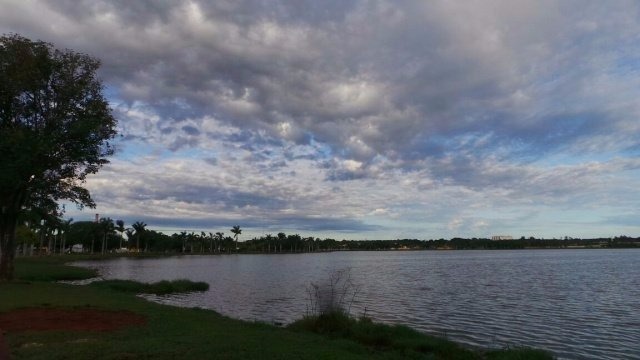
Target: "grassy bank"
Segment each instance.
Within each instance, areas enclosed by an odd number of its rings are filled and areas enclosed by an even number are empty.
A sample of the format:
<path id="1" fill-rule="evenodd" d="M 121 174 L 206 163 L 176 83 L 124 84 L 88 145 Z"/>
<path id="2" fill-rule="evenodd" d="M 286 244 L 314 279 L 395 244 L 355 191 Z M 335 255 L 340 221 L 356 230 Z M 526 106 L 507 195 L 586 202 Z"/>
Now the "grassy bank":
<path id="1" fill-rule="evenodd" d="M 208 359 L 213 358 L 236 359 L 424 359 L 546 359 L 551 357 L 531 350 L 490 352 L 472 351 L 449 341 L 424 335 L 405 327 L 391 326 L 344 318 L 327 325 L 316 319 L 308 318 L 287 328 L 280 328 L 265 324 L 246 322 L 227 318 L 209 310 L 180 308 L 151 303 L 133 295 L 147 284 L 123 282 L 96 283 L 89 286 L 76 286 L 51 282 L 69 277 L 75 279 L 94 276 L 92 271 L 65 266 L 59 257 L 34 259 L 20 259 L 17 263 L 17 273 L 21 279 L 12 283 L 0 284 L 0 312 L 29 307 L 115 310 L 131 312 L 146 317 L 146 324 L 109 332 L 44 331 L 36 332 L 7 332 L 5 338 L 15 359 L 128 359 L 143 358 L 166 359 Z M 172 291 L 179 290 L 177 284 L 169 286 Z M 186 290 L 193 290 L 190 284 Z"/>

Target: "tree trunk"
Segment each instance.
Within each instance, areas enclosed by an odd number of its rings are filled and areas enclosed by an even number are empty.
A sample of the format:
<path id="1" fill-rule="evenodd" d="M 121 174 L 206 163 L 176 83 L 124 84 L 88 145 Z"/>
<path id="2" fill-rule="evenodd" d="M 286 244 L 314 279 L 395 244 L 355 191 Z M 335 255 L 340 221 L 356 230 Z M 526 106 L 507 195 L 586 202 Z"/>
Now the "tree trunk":
<path id="1" fill-rule="evenodd" d="M 3 214 L 2 219 L 0 219 L 0 282 L 13 280 L 14 270 L 15 243 L 16 217 L 11 215 Z"/>

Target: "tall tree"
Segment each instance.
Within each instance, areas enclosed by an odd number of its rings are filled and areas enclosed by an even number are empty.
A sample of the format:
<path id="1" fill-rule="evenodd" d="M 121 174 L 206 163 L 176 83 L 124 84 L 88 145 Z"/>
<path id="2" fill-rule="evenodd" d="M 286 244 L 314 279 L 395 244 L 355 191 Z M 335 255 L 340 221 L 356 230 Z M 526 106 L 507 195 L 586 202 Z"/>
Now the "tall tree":
<path id="1" fill-rule="evenodd" d="M 61 245 L 62 249 L 62 253 L 66 252 L 66 242 L 67 234 L 69 231 L 71 227 L 71 223 L 73 222 L 73 218 L 71 218 L 67 220 L 63 220 L 61 223 L 61 241 L 62 241 Z"/>
<path id="2" fill-rule="evenodd" d="M 127 236 L 128 249 L 130 250 L 131 248 L 131 242 L 133 238 L 135 235 L 135 231 L 131 228 L 127 228 L 126 230 L 125 228 L 125 233 Z"/>
<path id="3" fill-rule="evenodd" d="M 239 225 L 236 225 L 232 227 L 231 232 L 234 233 L 235 242 L 236 252 L 239 248 L 238 247 L 238 237 L 242 232 L 242 231 Z"/>
<path id="4" fill-rule="evenodd" d="M 273 238 L 272 234 L 266 234 L 265 239 L 267 243 L 267 252 L 271 253 L 271 241 Z M 275 253 L 275 248 L 274 251 Z"/>
<path id="5" fill-rule="evenodd" d="M 224 233 L 222 232 L 216 232 L 215 235 L 218 241 L 217 248 L 218 246 L 218 250 L 220 253 L 220 248 L 223 243 L 224 237 Z"/>
<path id="6" fill-rule="evenodd" d="M 119 250 L 120 249 L 122 249 L 123 234 L 125 230 L 124 221 L 122 220 L 116 220 L 116 225 L 115 230 L 119 232 L 120 234 Z"/>
<path id="7" fill-rule="evenodd" d="M 99 222 L 100 230 L 103 236 L 102 246 L 101 249 L 101 253 L 104 254 L 108 249 L 108 236 L 112 234 L 114 232 L 115 228 L 114 223 L 112 219 L 107 217 L 108 218 L 101 218 Z"/>
<path id="8" fill-rule="evenodd" d="M 214 252 L 214 244 L 213 242 L 214 238 L 214 234 L 210 232 L 208 233 L 209 245 L 209 252 L 212 253 Z"/>
<path id="9" fill-rule="evenodd" d="M 285 241 L 286 241 L 287 237 L 287 235 L 283 232 L 281 232 L 277 234 L 277 238 L 279 247 L 279 252 L 282 252 L 282 246 Z"/>
<path id="10" fill-rule="evenodd" d="M 114 153 L 109 141 L 116 135 L 116 122 L 102 93 L 103 86 L 95 74 L 100 65 L 98 59 L 69 50 L 58 50 L 48 43 L 30 40 L 19 35 L 0 36 L 0 135 L 0 240 L 0 281 L 12 279 L 15 253 L 15 230 L 21 213 L 31 208 L 56 207 L 57 200 L 67 199 L 81 206 L 96 206 L 87 189 L 83 187 L 87 175 L 95 173 L 108 161 L 106 157 Z"/>
<path id="11" fill-rule="evenodd" d="M 142 234 L 146 229 L 147 224 L 143 222 L 138 221 L 132 224 L 132 228 L 134 229 L 136 238 L 136 251 L 139 252 L 140 250 L 140 238 Z"/>

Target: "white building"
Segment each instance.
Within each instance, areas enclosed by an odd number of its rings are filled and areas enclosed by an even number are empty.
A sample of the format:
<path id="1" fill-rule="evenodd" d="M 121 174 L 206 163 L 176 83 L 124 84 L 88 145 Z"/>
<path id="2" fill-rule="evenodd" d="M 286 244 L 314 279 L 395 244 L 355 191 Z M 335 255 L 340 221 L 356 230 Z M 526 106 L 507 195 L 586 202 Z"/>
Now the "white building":
<path id="1" fill-rule="evenodd" d="M 504 240 L 513 240 L 513 237 L 508 235 L 495 235 L 491 237 L 491 240 L 495 241 Z"/>
<path id="2" fill-rule="evenodd" d="M 81 244 L 75 244 L 70 248 L 70 252 L 73 253 L 83 253 L 84 251 L 83 245 Z"/>

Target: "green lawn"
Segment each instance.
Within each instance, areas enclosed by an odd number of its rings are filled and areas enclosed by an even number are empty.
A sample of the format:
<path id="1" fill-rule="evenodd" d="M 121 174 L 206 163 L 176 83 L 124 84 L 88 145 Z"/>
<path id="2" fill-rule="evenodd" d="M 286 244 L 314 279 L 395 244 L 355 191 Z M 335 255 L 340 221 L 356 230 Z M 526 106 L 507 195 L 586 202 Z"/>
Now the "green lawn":
<path id="1" fill-rule="evenodd" d="M 290 329 L 226 318 L 210 310 L 180 308 L 152 303 L 137 297 L 133 293 L 108 286 L 75 286 L 33 279 L 61 279 L 68 275 L 73 278 L 79 278 L 82 271 L 87 276 L 95 275 L 90 271 L 78 270 L 62 265 L 60 258 L 20 259 L 17 263 L 17 274 L 22 278 L 12 283 L 0 284 L 0 312 L 26 307 L 86 307 L 109 310 L 127 310 L 147 317 L 147 325 L 111 332 L 77 332 L 59 331 L 7 333 L 5 337 L 14 359 L 248 359 L 491 359 L 550 359 L 549 355 L 533 351 L 516 351 L 493 353 L 473 352 L 446 340 L 429 337 L 405 328 L 386 327 L 378 324 L 374 326 L 376 333 L 366 337 L 367 330 L 360 330 L 360 336 L 321 334 L 299 326 Z M 406 344 L 402 346 L 379 346 L 394 343 Z M 389 341 L 380 338 L 389 335 Z"/>

